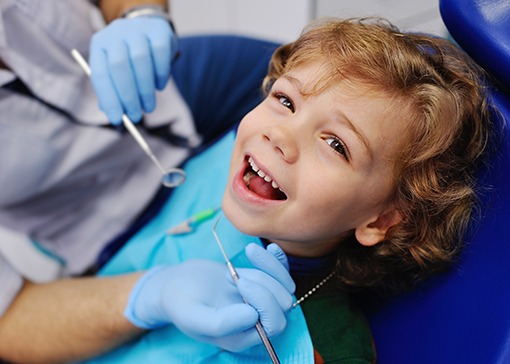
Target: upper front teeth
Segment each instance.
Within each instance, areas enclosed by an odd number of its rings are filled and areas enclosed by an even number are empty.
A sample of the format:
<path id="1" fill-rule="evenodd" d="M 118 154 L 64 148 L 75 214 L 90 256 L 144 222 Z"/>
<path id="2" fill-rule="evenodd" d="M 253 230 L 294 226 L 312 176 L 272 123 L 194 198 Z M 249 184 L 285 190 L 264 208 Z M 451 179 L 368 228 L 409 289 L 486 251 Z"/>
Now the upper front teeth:
<path id="1" fill-rule="evenodd" d="M 267 182 L 271 182 L 272 187 L 276 189 L 279 189 L 279 186 L 273 181 L 271 177 L 261 170 L 256 164 L 252 158 L 253 157 L 249 157 L 248 161 L 250 165 L 254 172 L 255 172 L 262 178 Z"/>

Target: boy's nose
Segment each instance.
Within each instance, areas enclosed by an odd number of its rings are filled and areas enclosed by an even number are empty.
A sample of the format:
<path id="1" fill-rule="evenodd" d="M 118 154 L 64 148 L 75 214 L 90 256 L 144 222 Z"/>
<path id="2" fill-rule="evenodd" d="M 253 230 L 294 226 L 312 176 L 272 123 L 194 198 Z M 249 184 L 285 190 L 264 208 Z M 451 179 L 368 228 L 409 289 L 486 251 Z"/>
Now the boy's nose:
<path id="1" fill-rule="evenodd" d="M 262 135 L 263 139 L 270 143 L 277 153 L 280 154 L 283 159 L 289 163 L 294 163 L 297 159 L 299 155 L 299 148 L 298 143 L 289 126 L 285 125 L 276 125 L 274 126 L 267 127 L 262 130 Z"/>

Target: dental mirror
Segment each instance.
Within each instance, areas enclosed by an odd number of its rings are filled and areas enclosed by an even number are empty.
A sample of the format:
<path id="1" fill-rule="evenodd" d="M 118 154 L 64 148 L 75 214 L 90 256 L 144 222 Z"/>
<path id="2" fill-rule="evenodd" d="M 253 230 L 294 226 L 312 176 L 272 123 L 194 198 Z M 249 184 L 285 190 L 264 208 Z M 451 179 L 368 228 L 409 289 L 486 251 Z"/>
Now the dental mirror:
<path id="1" fill-rule="evenodd" d="M 165 169 L 152 151 L 146 141 L 126 114 L 122 114 L 122 118 L 123 124 L 141 148 L 150 158 L 162 173 L 162 183 L 165 187 L 172 188 L 179 186 L 185 181 L 186 175 L 182 169 L 176 168 Z M 90 77 L 91 71 L 89 66 L 81 54 L 74 48 L 71 52 L 72 56 L 88 76 Z"/>

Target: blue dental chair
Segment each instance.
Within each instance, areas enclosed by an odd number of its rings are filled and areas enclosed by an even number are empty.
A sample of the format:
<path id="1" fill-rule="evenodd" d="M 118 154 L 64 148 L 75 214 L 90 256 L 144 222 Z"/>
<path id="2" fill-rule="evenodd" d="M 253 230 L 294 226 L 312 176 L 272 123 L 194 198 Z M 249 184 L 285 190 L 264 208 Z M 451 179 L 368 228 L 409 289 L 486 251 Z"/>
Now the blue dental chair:
<path id="1" fill-rule="evenodd" d="M 448 273 L 431 280 L 417 290 L 371 309 L 368 313 L 377 348 L 379 364 L 499 364 L 510 363 L 510 143 L 510 0 L 439 0 L 441 15 L 453 39 L 480 65 L 492 76 L 494 82 L 493 101 L 507 120 L 501 148 L 482 178 L 489 189 L 483 199 L 482 216 L 468 238 L 468 246 L 457 265 Z"/>
<path id="2" fill-rule="evenodd" d="M 373 332 L 378 354 L 378 364 L 510 364 L 510 124 L 504 128 L 506 139 L 490 167 L 482 176 L 488 189 L 483 201 L 483 215 L 468 238 L 469 245 L 456 266 L 446 274 L 433 278 L 413 292 L 367 307 L 367 313 Z M 259 89 L 270 55 L 277 45 L 269 42 L 226 36 L 184 38 L 181 43 L 182 58 L 175 63 L 174 74 L 177 85 L 191 108 L 199 130 L 206 140 L 212 140 L 236 122 L 261 100 Z M 479 64 L 494 78 L 493 99 L 498 108 L 510 123 L 510 0 L 439 0 L 443 19 L 455 41 Z"/>

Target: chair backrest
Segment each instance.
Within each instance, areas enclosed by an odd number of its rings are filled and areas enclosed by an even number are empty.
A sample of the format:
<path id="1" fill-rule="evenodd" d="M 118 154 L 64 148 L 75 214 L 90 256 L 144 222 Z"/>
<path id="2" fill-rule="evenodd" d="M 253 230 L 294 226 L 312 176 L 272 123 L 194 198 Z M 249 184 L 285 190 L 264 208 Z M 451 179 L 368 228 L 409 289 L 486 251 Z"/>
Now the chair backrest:
<path id="1" fill-rule="evenodd" d="M 510 144 L 510 52 L 510 0 L 439 0 L 442 18 L 454 40 L 480 65 L 494 78 L 495 88 L 492 95 L 494 102 L 507 121 L 504 131 L 505 137 L 502 148 L 482 178 L 490 192 L 485 197 L 482 218 L 469 238 L 467 249 L 454 269 L 448 273 L 434 278 L 412 293 L 401 296 L 368 312 L 377 347 L 379 364 L 482 363 L 510 363 Z"/>

